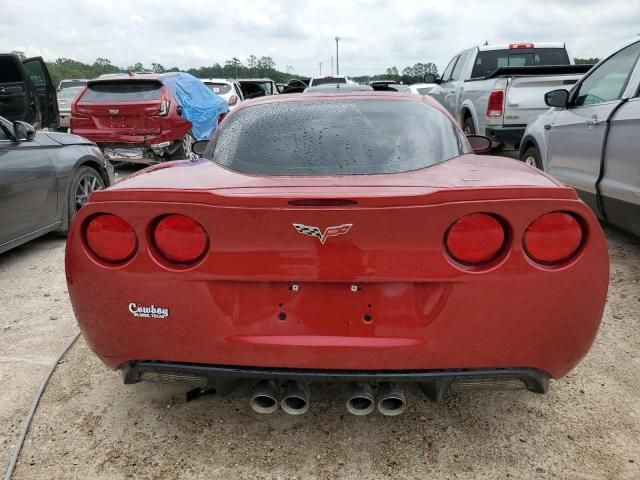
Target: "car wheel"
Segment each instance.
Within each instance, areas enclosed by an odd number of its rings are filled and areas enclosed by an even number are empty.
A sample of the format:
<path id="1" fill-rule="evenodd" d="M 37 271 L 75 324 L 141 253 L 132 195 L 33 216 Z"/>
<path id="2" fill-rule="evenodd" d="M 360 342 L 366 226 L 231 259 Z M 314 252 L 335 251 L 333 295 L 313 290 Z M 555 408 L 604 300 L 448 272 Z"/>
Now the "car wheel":
<path id="1" fill-rule="evenodd" d="M 198 157 L 193 153 L 192 148 L 195 139 L 189 131 L 185 136 L 176 151 L 170 155 L 170 160 L 185 160 L 183 159 L 192 160 Z"/>
<path id="2" fill-rule="evenodd" d="M 463 125 L 463 131 L 465 135 L 472 135 L 476 134 L 476 131 L 474 123 L 472 117 L 468 117 L 464 120 Z"/>
<path id="3" fill-rule="evenodd" d="M 91 167 L 83 166 L 78 169 L 71 182 L 68 193 L 67 217 L 65 225 L 61 228 L 60 232 L 66 234 L 73 218 L 79 209 L 86 204 L 93 192 L 97 190 L 101 190 L 105 188 L 105 184 L 103 178 L 97 170 Z"/>
<path id="4" fill-rule="evenodd" d="M 533 146 L 527 149 L 522 156 L 521 159 L 524 163 L 540 170 L 543 170 L 541 159 L 537 148 Z"/>

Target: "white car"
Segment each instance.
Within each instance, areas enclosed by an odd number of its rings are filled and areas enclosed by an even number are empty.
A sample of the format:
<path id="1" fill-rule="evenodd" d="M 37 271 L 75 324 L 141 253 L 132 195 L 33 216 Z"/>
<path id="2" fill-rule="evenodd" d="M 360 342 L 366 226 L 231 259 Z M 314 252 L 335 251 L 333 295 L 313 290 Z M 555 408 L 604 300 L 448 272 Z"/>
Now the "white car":
<path id="1" fill-rule="evenodd" d="M 351 85 L 356 83 L 351 80 L 345 76 L 324 76 L 322 77 L 314 77 L 310 79 L 308 86 L 311 87 L 315 87 L 320 85 L 333 84 L 346 84 Z"/>
<path id="2" fill-rule="evenodd" d="M 437 86 L 437 84 L 433 83 L 418 83 L 409 86 L 410 91 L 415 94 L 422 95 L 427 95 L 433 88 Z"/>
<path id="3" fill-rule="evenodd" d="M 218 79 L 211 79 L 201 79 L 204 84 L 208 87 L 216 94 L 226 100 L 229 106 L 230 113 L 237 108 L 237 105 L 245 99 L 241 88 L 238 82 L 234 80 Z"/>

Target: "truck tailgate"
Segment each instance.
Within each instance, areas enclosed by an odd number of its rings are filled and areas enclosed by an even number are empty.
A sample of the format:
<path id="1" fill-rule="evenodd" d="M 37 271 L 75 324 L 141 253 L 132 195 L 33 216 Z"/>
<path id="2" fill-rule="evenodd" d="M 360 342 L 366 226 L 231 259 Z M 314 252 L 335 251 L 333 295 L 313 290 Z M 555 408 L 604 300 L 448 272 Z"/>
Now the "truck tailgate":
<path id="1" fill-rule="evenodd" d="M 515 76 L 508 79 L 504 118 L 504 126 L 526 125 L 532 118 L 546 111 L 549 107 L 545 105 L 544 97 L 545 93 L 553 90 L 562 88 L 569 89 L 582 77 L 582 74 L 573 74 L 569 75 L 537 76 Z"/>

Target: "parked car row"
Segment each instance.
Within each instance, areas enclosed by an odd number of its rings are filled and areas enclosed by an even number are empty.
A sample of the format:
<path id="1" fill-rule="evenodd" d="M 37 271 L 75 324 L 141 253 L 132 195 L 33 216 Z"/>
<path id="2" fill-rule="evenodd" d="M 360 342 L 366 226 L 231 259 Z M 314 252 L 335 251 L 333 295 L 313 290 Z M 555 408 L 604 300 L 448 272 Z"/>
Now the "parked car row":
<path id="1" fill-rule="evenodd" d="M 564 44 L 546 44 L 518 43 L 506 45 L 473 47 L 454 56 L 439 80 L 428 74 L 425 78 L 438 84 L 430 92 L 457 120 L 466 133 L 480 133 L 492 139 L 496 147 L 513 147 L 519 150 L 520 159 L 529 165 L 545 171 L 563 183 L 576 189 L 581 198 L 594 210 L 599 218 L 636 235 L 640 235 L 640 161 L 635 152 L 635 136 L 640 130 L 640 39 L 636 38 L 621 47 L 597 65 L 573 65 Z"/>
<path id="2" fill-rule="evenodd" d="M 640 130 L 640 39 L 636 38 L 615 51 L 589 71 L 571 90 L 559 89 L 546 94 L 545 101 L 551 109 L 531 121 L 526 128 L 520 147 L 520 158 L 525 162 L 548 173 L 563 183 L 574 188 L 584 202 L 590 206 L 601 220 L 640 236 L 640 157 L 637 151 L 638 137 Z"/>

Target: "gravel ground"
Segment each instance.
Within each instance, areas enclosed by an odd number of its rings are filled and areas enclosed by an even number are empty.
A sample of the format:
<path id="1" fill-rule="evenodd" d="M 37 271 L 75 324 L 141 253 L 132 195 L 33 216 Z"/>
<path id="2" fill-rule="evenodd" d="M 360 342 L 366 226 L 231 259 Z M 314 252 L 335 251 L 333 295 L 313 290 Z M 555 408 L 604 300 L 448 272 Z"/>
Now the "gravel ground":
<path id="1" fill-rule="evenodd" d="M 249 409 L 246 390 L 240 390 L 225 399 L 203 398 L 186 404 L 183 389 L 151 384 L 124 386 L 118 373 L 108 370 L 95 358 L 81 337 L 55 372 L 38 408 L 14 475 L 14 479 L 229 478 L 372 478 L 547 479 L 640 479 L 640 240 L 612 229 L 606 229 L 612 266 L 609 297 L 601 330 L 589 355 L 568 377 L 553 383 L 546 397 L 526 392 L 513 392 L 451 396 L 439 405 L 430 403 L 415 389 L 408 391 L 409 409 L 400 417 L 354 417 L 345 412 L 342 386 L 333 384 L 313 390 L 312 406 L 308 414 L 294 418 L 281 413 L 262 417 Z M 49 365 L 77 329 L 64 282 L 64 239 L 53 234 L 0 256 L 0 303 L 3 307 L 0 329 L 0 465 L 7 464 L 21 428 L 21 422 Z"/>

